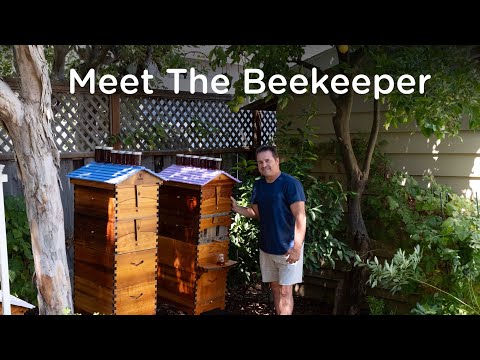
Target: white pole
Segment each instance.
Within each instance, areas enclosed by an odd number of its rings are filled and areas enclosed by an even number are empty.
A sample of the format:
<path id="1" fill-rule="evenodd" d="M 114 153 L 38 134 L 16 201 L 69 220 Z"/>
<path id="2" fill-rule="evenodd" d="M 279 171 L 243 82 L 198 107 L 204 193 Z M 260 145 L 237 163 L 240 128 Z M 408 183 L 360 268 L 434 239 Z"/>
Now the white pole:
<path id="1" fill-rule="evenodd" d="M 6 174 L 3 174 L 4 165 L 0 165 L 0 268 L 1 278 L 2 300 L 3 315 L 11 315 L 10 291 L 9 276 L 8 264 L 7 245 L 6 236 L 5 213 L 4 204 L 3 183 L 8 181 L 8 178 Z"/>

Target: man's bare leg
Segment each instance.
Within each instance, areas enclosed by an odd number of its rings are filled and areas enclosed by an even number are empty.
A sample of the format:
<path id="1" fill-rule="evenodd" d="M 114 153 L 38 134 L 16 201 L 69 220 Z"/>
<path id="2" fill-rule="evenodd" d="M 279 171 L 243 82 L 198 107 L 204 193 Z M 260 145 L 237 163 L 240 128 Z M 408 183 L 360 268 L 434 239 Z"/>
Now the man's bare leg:
<path id="1" fill-rule="evenodd" d="M 293 295 L 293 285 L 281 285 L 277 282 L 272 282 L 270 283 L 273 295 L 274 303 L 277 315 L 291 315 L 293 311 L 294 304 Z"/>

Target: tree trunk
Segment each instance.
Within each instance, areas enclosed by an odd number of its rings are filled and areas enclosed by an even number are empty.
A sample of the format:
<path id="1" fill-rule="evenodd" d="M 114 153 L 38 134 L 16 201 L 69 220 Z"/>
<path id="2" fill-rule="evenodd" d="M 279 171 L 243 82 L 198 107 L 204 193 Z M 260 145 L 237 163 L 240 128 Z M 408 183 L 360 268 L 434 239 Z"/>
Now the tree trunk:
<path id="1" fill-rule="evenodd" d="M 371 247 L 371 242 L 363 218 L 361 207 L 361 202 L 364 186 L 359 185 L 355 186 L 349 186 L 347 190 L 356 192 L 357 195 L 351 196 L 347 200 L 348 208 L 348 213 L 347 217 L 348 221 L 348 233 L 349 239 L 352 244 L 354 249 L 360 256 L 363 259 L 367 258 Z M 343 292 L 340 293 L 340 298 L 335 300 L 342 304 L 339 304 L 334 307 L 339 310 L 343 314 L 355 315 L 360 314 L 362 304 L 365 300 L 366 294 L 366 283 L 368 279 L 368 273 L 366 267 L 357 267 L 353 266 L 350 271 L 346 273 L 343 283 Z"/>
<path id="2" fill-rule="evenodd" d="M 369 254 L 371 243 L 362 215 L 361 204 L 362 195 L 364 191 L 368 178 L 368 172 L 362 171 L 359 166 L 357 159 L 353 151 L 349 125 L 351 112 L 353 101 L 353 94 L 350 90 L 347 94 L 341 96 L 335 100 L 336 110 L 333 120 L 336 136 L 341 146 L 343 162 L 345 168 L 347 179 L 347 190 L 356 193 L 348 197 L 347 206 L 347 214 L 348 228 L 347 239 L 353 248 L 363 258 Z M 365 298 L 366 288 L 366 282 L 368 278 L 368 274 L 364 268 L 352 267 L 350 271 L 346 273 L 340 290 L 335 300 L 334 310 L 338 314 L 359 314 L 361 305 Z"/>
<path id="3" fill-rule="evenodd" d="M 42 46 L 15 46 L 15 53 L 20 74 L 21 101 L 6 84 L 0 81 L 0 116 L 12 140 L 16 157 L 19 175 L 22 180 L 31 235 L 40 314 L 62 314 L 65 309 L 73 309 L 70 281 L 66 254 L 63 210 L 61 200 L 58 174 L 59 154 L 54 141 L 51 129 L 52 114 L 51 105 L 51 88 Z"/>
<path id="4" fill-rule="evenodd" d="M 361 206 L 361 202 L 366 183 L 366 179 L 362 178 L 362 175 L 357 173 L 350 173 L 346 178 L 351 178 L 348 182 L 347 190 L 355 193 L 355 195 L 348 196 L 347 205 L 348 235 L 356 251 L 362 254 L 368 252 L 369 235 L 364 222 Z"/>
<path id="5" fill-rule="evenodd" d="M 60 81 L 65 81 L 65 67 L 66 57 L 70 50 L 70 45 L 54 45 L 54 58 L 51 77 L 53 80 Z"/>

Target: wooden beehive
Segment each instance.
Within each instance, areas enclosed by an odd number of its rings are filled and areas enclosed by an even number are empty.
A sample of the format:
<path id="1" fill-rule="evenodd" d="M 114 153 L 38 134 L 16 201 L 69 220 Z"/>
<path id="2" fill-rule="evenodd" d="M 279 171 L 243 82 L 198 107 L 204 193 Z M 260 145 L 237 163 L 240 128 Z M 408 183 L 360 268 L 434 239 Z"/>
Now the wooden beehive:
<path id="1" fill-rule="evenodd" d="M 220 170 L 210 170 L 192 167 L 172 165 L 158 174 L 164 181 L 159 192 L 159 244 L 158 267 L 158 301 L 170 302 L 189 313 L 196 314 L 215 309 L 224 309 L 227 274 L 228 268 L 237 263 L 228 258 L 229 239 L 228 232 L 231 221 L 231 196 L 233 187 L 239 180 Z M 218 254 L 223 254 L 225 260 L 224 264 L 218 265 Z"/>
<path id="2" fill-rule="evenodd" d="M 161 181 L 157 174 L 143 167 L 103 163 L 91 163 L 67 175 L 75 186 L 74 193 L 74 302 L 75 312 L 109 314 L 156 314 L 156 295 L 158 207 L 158 192 Z"/>

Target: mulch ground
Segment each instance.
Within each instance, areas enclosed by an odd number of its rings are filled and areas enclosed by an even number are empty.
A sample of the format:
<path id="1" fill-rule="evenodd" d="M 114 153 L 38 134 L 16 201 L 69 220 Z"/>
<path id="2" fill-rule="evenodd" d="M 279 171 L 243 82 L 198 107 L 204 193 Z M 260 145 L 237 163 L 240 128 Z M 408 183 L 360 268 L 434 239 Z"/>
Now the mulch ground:
<path id="1" fill-rule="evenodd" d="M 225 310 L 213 310 L 203 314 L 211 315 L 275 315 L 273 305 L 269 300 L 269 290 L 266 284 L 260 284 L 238 286 L 233 289 L 228 289 L 226 295 L 226 306 Z M 329 305 L 310 299 L 305 298 L 294 294 L 294 310 L 293 315 L 328 315 L 332 314 L 332 310 Z M 167 303 L 157 303 L 157 315 L 185 315 L 186 313 Z M 38 315 L 38 307 L 26 312 L 25 315 Z"/>
<path id="2" fill-rule="evenodd" d="M 258 284 L 253 285 L 247 285 L 241 286 L 228 290 L 226 296 L 226 307 L 224 311 L 217 310 L 213 310 L 205 314 L 219 315 L 223 314 L 240 315 L 275 315 L 273 305 L 269 300 L 269 290 L 266 285 Z M 330 306 L 320 302 L 295 295 L 294 298 L 294 310 L 293 315 L 329 315 L 333 312 Z M 184 315 L 185 313 L 168 304 L 157 304 L 157 315 Z"/>

